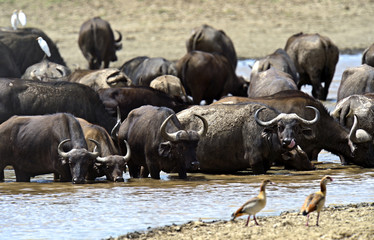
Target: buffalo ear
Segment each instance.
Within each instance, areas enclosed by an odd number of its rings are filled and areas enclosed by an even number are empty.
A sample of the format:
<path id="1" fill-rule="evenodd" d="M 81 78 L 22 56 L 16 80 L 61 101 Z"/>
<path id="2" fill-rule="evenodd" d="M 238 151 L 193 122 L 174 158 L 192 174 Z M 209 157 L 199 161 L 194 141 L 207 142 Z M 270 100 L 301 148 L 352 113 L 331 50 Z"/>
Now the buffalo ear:
<path id="1" fill-rule="evenodd" d="M 312 129 L 310 128 L 304 128 L 301 130 L 303 135 L 305 138 L 310 140 L 315 139 L 315 135 Z"/>
<path id="2" fill-rule="evenodd" d="M 160 156 L 165 157 L 166 157 L 170 154 L 171 148 L 171 144 L 168 140 L 167 142 L 164 142 L 160 143 L 158 150 Z"/>
<path id="3" fill-rule="evenodd" d="M 264 136 L 268 136 L 268 135 L 276 133 L 276 127 L 278 126 L 274 125 L 276 126 L 265 127 L 262 132 L 261 134 L 264 138 Z"/>

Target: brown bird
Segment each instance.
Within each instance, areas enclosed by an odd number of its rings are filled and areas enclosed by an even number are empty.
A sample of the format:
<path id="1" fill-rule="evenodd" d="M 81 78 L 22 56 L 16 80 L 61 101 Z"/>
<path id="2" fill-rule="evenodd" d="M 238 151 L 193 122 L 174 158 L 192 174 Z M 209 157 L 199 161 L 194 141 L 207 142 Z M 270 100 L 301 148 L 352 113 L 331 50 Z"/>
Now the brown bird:
<path id="1" fill-rule="evenodd" d="M 319 218 L 320 212 L 322 209 L 325 203 L 326 197 L 326 185 L 328 182 L 332 182 L 334 180 L 329 176 L 325 176 L 321 179 L 320 186 L 320 191 L 317 192 L 309 195 L 305 200 L 305 201 L 302 207 L 301 206 L 301 211 L 304 216 L 307 216 L 307 219 L 306 226 L 308 226 L 309 216 L 310 212 L 317 211 L 317 217 L 316 226 L 319 226 L 318 221 L 319 223 Z"/>
<path id="2" fill-rule="evenodd" d="M 247 214 L 249 215 L 246 223 L 245 226 L 249 226 L 248 225 L 250 219 L 250 216 L 253 215 L 253 218 L 256 225 L 259 225 L 256 219 L 255 214 L 256 214 L 264 208 L 266 204 L 266 197 L 265 188 L 268 183 L 273 184 L 270 180 L 263 180 L 260 188 L 260 192 L 258 196 L 253 198 L 249 200 L 241 207 L 235 212 L 232 215 L 232 220 L 240 216 Z"/>

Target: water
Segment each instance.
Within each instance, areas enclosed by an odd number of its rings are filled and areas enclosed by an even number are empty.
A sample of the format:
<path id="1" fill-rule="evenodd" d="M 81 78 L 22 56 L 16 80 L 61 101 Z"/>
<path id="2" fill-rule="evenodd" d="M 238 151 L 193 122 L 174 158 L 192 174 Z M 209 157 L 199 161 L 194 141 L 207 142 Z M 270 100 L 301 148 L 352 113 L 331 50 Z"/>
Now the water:
<path id="1" fill-rule="evenodd" d="M 187 180 L 179 180 L 176 175 L 161 174 L 161 180 L 145 179 L 131 179 L 125 173 L 125 183 L 108 183 L 100 180 L 96 184 L 75 185 L 68 183 L 55 183 L 51 174 L 43 175 L 33 179 L 31 183 L 16 183 L 13 170 L 5 170 L 6 182 L 0 184 L 0 239 L 100 239 L 158 226 L 177 224 L 198 220 L 209 221 L 220 219 L 229 220 L 232 212 L 242 205 L 248 199 L 258 194 L 260 182 L 267 177 L 276 183 L 267 187 L 268 203 L 265 209 L 258 214 L 260 216 L 277 215 L 284 210 L 298 210 L 307 195 L 319 189 L 319 180 L 325 175 L 331 175 L 334 180 L 328 187 L 327 205 L 354 203 L 374 200 L 374 172 L 370 169 L 364 169 L 354 166 L 340 166 L 338 157 L 324 151 L 320 154 L 317 166 L 318 170 L 305 172 L 286 171 L 280 168 L 272 168 L 267 175 L 256 176 L 243 174 L 224 175 L 190 174 Z M 328 101 L 324 102 L 331 110 L 334 106 L 336 101 L 336 94 L 342 73 L 346 67 L 360 65 L 360 55 L 342 55 L 339 61 L 335 77 L 330 89 Z M 249 76 L 250 70 L 243 61 L 238 64 L 238 70 Z M 302 90 L 310 93 L 311 87 Z"/>

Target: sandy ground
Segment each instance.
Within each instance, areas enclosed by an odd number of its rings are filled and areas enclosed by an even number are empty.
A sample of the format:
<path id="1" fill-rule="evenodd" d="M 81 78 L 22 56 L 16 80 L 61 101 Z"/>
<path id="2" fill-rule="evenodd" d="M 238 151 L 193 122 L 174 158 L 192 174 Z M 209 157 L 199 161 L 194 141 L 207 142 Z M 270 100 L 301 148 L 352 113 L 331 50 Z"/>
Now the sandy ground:
<path id="1" fill-rule="evenodd" d="M 167 0 L 89 0 L 83 1 L 61 0 L 0 0 L 0 26 L 6 27 L 10 26 L 10 17 L 14 9 L 21 9 L 27 14 L 28 26 L 42 29 L 57 45 L 62 56 L 70 68 L 86 68 L 87 64 L 77 44 L 78 35 L 81 24 L 90 17 L 99 16 L 111 23 L 113 29 L 119 30 L 123 36 L 123 49 L 117 52 L 118 61 L 112 64 L 113 67 L 119 67 L 126 61 L 136 56 L 163 57 L 169 60 L 177 60 L 186 53 L 185 43 L 194 27 L 206 24 L 225 31 L 234 43 L 239 58 L 259 58 L 271 53 L 278 48 L 283 48 L 289 36 L 299 32 L 312 33 L 316 32 L 329 37 L 339 48 L 342 53 L 360 52 L 374 42 L 374 31 L 372 25 L 374 6 L 373 0 L 265 0 Z M 178 226 L 169 226 L 157 229 L 152 229 L 144 233 L 131 233 L 118 239 L 136 238 L 145 239 L 310 239 L 374 239 L 374 203 L 354 205 L 329 207 L 321 213 L 320 227 L 305 227 L 305 217 L 292 213 L 286 213 L 276 217 L 258 217 L 261 226 L 253 226 L 253 221 L 248 228 L 244 228 L 245 216 L 234 222 L 217 221 L 212 223 L 193 222 Z M 311 219 L 311 223 L 315 224 L 315 214 Z"/>
<path id="2" fill-rule="evenodd" d="M 363 203 L 359 204 L 341 205 L 327 207 L 321 212 L 319 226 L 315 226 L 316 218 L 316 213 L 310 215 L 309 227 L 305 226 L 306 221 L 306 217 L 296 212 L 286 212 L 274 217 L 257 217 L 260 226 L 255 226 L 253 220 L 251 220 L 248 227 L 244 227 L 246 220 L 246 215 L 235 221 L 200 222 L 200 221 L 187 223 L 179 226 L 175 225 L 152 229 L 145 232 L 138 232 L 130 233 L 126 235 L 111 239 L 121 240 L 126 239 L 151 239 L 162 240 L 160 239 L 175 240 L 230 239 L 275 239 L 294 240 L 298 239 L 302 240 L 307 239 L 353 239 L 368 240 L 373 239 L 374 233 L 374 203 Z"/>
<path id="3" fill-rule="evenodd" d="M 372 15 L 374 11 L 373 1 L 367 0 L 265 0 L 261 1 L 255 0 L 158 0 L 89 0 L 83 1 L 61 0 L 1 0 L 0 5 L 0 26 L 10 26 L 10 17 L 14 9 L 22 9 L 27 15 L 28 21 L 27 26 L 41 28 L 51 39 L 56 42 L 62 56 L 71 68 L 81 67 L 86 68 L 87 64 L 77 44 L 78 35 L 81 24 L 86 20 L 95 16 L 100 16 L 111 23 L 113 29 L 119 30 L 123 36 L 123 49 L 117 52 L 118 60 L 110 66 L 119 67 L 126 61 L 137 56 L 163 57 L 169 60 L 176 60 L 182 57 L 186 52 L 185 42 L 190 35 L 192 29 L 205 23 L 222 30 L 231 38 L 234 44 L 239 58 L 259 58 L 271 53 L 278 48 L 283 48 L 289 36 L 298 32 L 313 33 L 317 32 L 330 38 L 343 51 L 361 51 L 374 42 L 374 35 L 372 25 Z"/>

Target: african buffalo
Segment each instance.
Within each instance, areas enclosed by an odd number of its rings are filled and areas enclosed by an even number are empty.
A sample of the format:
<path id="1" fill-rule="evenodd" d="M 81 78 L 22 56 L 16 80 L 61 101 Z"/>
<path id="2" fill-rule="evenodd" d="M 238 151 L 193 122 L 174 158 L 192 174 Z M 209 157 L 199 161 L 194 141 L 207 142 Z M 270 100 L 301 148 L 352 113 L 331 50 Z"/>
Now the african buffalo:
<path id="1" fill-rule="evenodd" d="M 199 118 L 203 125 L 198 131 L 192 130 L 184 130 L 187 128 L 182 128 L 175 114 L 171 109 L 163 107 L 143 106 L 130 112 L 127 118 L 122 124 L 119 130 L 118 138 L 121 146 L 121 150 L 123 150 L 123 141 L 127 140 L 131 148 L 132 156 L 128 164 L 130 176 L 135 177 L 139 177 L 139 173 L 142 177 L 147 177 L 149 173 L 153 179 L 160 179 L 160 170 L 168 173 L 173 172 L 177 172 L 180 178 L 187 178 L 187 171 L 198 169 L 198 163 L 196 159 L 196 149 L 199 139 L 204 136 L 208 129 L 208 125 L 205 119 L 197 115 L 191 116 Z M 143 172 L 139 171 L 143 166 Z"/>
<path id="2" fill-rule="evenodd" d="M 131 151 L 126 141 L 125 143 L 126 149 L 126 156 L 119 155 L 119 149 L 113 141 L 111 137 L 105 129 L 97 125 L 90 123 L 83 119 L 79 118 L 78 119 L 81 126 L 88 146 L 88 150 L 93 151 L 96 145 L 90 142 L 89 139 L 93 139 L 97 141 L 100 145 L 100 156 L 97 157 L 93 166 L 88 171 L 86 178 L 88 180 L 95 180 L 97 177 L 106 176 L 107 180 L 111 181 L 122 182 L 124 181 L 123 174 L 126 170 L 126 164 L 129 160 L 131 155 Z"/>
<path id="3" fill-rule="evenodd" d="M 22 79 L 34 80 L 43 81 L 59 81 L 64 80 L 71 74 L 71 70 L 67 67 L 63 65 L 52 62 L 47 59 L 43 59 L 41 62 L 34 64 L 27 68 L 25 72 L 22 76 Z"/>
<path id="4" fill-rule="evenodd" d="M 150 86 L 150 87 L 164 92 L 170 96 L 174 98 L 177 98 L 185 102 L 189 102 L 189 99 L 181 82 L 179 78 L 175 76 L 171 75 L 163 75 L 158 77 L 151 81 Z"/>
<path id="5" fill-rule="evenodd" d="M 217 53 L 221 54 L 226 57 L 232 66 L 235 71 L 237 64 L 237 57 L 233 42 L 231 40 L 226 34 L 223 30 L 218 30 L 208 25 L 205 24 L 192 30 L 192 34 L 186 42 L 187 52 L 196 51 L 202 51 L 212 53 Z"/>
<path id="6" fill-rule="evenodd" d="M 170 61 L 160 57 L 155 58 L 151 58 L 143 56 L 140 57 L 137 57 L 129 60 L 122 65 L 119 69 L 127 75 L 132 81 L 134 85 L 139 86 L 149 86 L 151 81 L 157 77 L 164 75 L 170 75 L 177 76 L 177 71 L 173 63 Z"/>
<path id="7" fill-rule="evenodd" d="M 66 66 L 64 61 L 60 54 L 56 45 L 42 30 L 35 28 L 21 28 L 23 29 L 12 30 L 0 29 L 0 41 L 4 44 L 10 49 L 13 54 L 14 60 L 19 71 L 21 75 L 25 72 L 28 67 L 32 65 L 40 62 L 45 57 L 45 53 L 41 49 L 36 39 L 41 36 L 47 43 L 49 47 L 51 53 L 51 57 L 46 57 L 49 61 Z M 21 77 L 19 76 L 6 76 L 9 77 Z"/>
<path id="8" fill-rule="evenodd" d="M 368 47 L 368 48 L 364 50 L 362 57 L 362 64 L 366 64 L 371 66 L 374 67 L 374 42 L 373 44 Z"/>
<path id="9" fill-rule="evenodd" d="M 328 90 L 332 80 L 339 57 L 339 49 L 329 38 L 318 34 L 308 34 L 298 33 L 289 38 L 285 46 L 285 50 L 293 61 L 299 74 L 300 80 L 297 87 L 300 89 L 302 85 L 312 85 L 312 95 L 319 100 L 326 100 L 328 94 Z M 322 86 L 322 82 L 324 82 L 324 86 Z"/>
<path id="10" fill-rule="evenodd" d="M 339 87 L 337 97 L 337 101 L 347 97 L 354 94 L 362 94 L 367 93 L 374 92 L 374 67 L 364 64 L 356 67 L 347 68 L 343 73 L 341 81 Z"/>
<path id="11" fill-rule="evenodd" d="M 256 73 L 257 74 L 260 72 L 265 71 L 271 68 L 272 67 L 278 70 L 289 74 L 296 84 L 298 84 L 299 80 L 299 76 L 294 63 L 290 57 L 287 53 L 287 52 L 280 48 L 275 51 L 275 52 L 260 59 L 256 61 L 254 66 L 252 68 L 251 75 Z"/>
<path id="12" fill-rule="evenodd" d="M 110 132 L 116 123 L 115 117 L 110 116 L 106 110 L 97 93 L 89 87 L 81 84 L 65 82 L 44 82 L 16 79 L 12 79 L 0 78 L 0 124 L 14 115 L 40 115 L 61 112 L 65 112 L 73 114 L 74 116 L 83 118 L 92 123 L 100 125 Z"/>
<path id="13" fill-rule="evenodd" d="M 310 130 L 309 126 L 315 124 L 319 119 L 319 111 L 313 107 L 310 107 L 315 114 L 314 118 L 310 120 L 303 119 L 294 113 L 290 114 L 280 113 L 264 105 L 247 103 L 249 104 L 237 104 L 225 105 L 221 104 L 204 106 L 195 106 L 177 113 L 177 116 L 184 128 L 197 128 L 200 124 L 191 117 L 196 114 L 202 116 L 207 120 L 209 127 L 207 134 L 200 139 L 197 150 L 197 158 L 200 163 L 200 170 L 204 172 L 224 172 L 229 173 L 245 169 L 251 167 L 254 174 L 262 174 L 269 170 L 272 164 L 280 158 L 282 154 L 294 149 L 298 144 L 296 140 L 296 136 Z"/>
<path id="14" fill-rule="evenodd" d="M 214 53 L 209 53 L 201 51 L 193 51 L 188 53 L 177 62 L 177 67 L 178 75 L 188 95 L 191 95 L 195 104 L 199 104 L 204 99 L 208 105 L 215 99 L 219 99 L 224 96 L 230 93 L 236 96 L 247 96 L 248 83 L 241 78 L 238 77 L 230 63 L 228 62 L 227 58 L 220 54 Z"/>
<path id="15" fill-rule="evenodd" d="M 104 61 L 104 68 L 108 68 L 110 62 L 117 61 L 116 51 L 122 49 L 122 44 L 120 43 L 122 39 L 121 33 L 118 30 L 119 38 L 115 40 L 113 32 L 109 23 L 99 17 L 95 17 L 85 21 L 81 26 L 79 34 L 78 43 L 81 50 L 89 65 L 89 69 L 99 69 Z"/>
<path id="16" fill-rule="evenodd" d="M 102 88 L 106 88 L 117 87 L 115 88 L 131 86 L 132 84 L 131 79 L 122 72 L 116 68 L 104 68 L 106 69 L 92 70 L 76 70 L 68 77 L 67 81 L 74 82 L 86 85 L 90 87 L 96 91 Z"/>
<path id="17" fill-rule="evenodd" d="M 252 70 L 251 75 L 250 85 L 248 89 L 248 97 L 259 97 L 271 95 L 278 92 L 286 90 L 299 90 L 296 84 L 292 78 L 290 74 L 279 70 L 271 66 L 269 69 L 262 71 L 258 72 Z M 253 70 L 257 68 L 259 62 L 256 62 L 253 67 Z"/>
<path id="18" fill-rule="evenodd" d="M 177 98 L 172 98 L 167 94 L 161 91 L 149 87 L 135 86 L 130 87 L 101 89 L 97 91 L 107 111 L 114 115 L 117 113 L 117 108 L 118 106 L 121 114 L 121 120 L 125 120 L 130 111 L 143 105 L 162 106 L 170 108 L 174 111 L 178 112 L 190 106 L 190 104 L 184 102 Z"/>
<path id="19" fill-rule="evenodd" d="M 338 101 L 336 105 L 334 110 L 331 112 L 331 116 L 341 124 L 341 125 L 350 129 L 352 127 L 354 120 L 355 115 L 358 119 L 359 123 L 358 127 L 365 130 L 372 135 L 374 135 L 374 121 L 373 123 L 374 115 L 374 93 L 362 94 L 364 95 L 358 94 L 351 95 Z"/>
<path id="20" fill-rule="evenodd" d="M 250 98 L 228 97 L 214 103 L 215 104 L 234 104 L 240 102 L 243 104 L 256 102 L 267 105 L 284 113 L 295 113 L 304 118 L 309 119 L 313 117 L 313 112 L 309 110 L 305 111 L 305 106 L 313 106 L 319 110 L 321 117 L 317 124 L 310 127 L 310 134 L 307 135 L 308 131 L 305 132 L 304 137 L 296 139 L 298 143 L 310 160 L 317 160 L 318 154 L 322 148 L 340 157 L 342 164 L 353 163 L 365 167 L 374 166 L 374 146 L 370 140 L 366 137 L 368 133 L 362 129 L 354 128 L 348 129 L 341 125 L 330 116 L 330 114 L 321 102 L 301 91 L 295 90 L 287 90 L 269 96 L 256 98 Z"/>
<path id="21" fill-rule="evenodd" d="M 74 183 L 83 183 L 88 170 L 93 163 L 95 158 L 101 153 L 97 152 L 91 152 L 87 150 L 87 145 L 79 122 L 71 114 L 61 113 L 39 116 L 14 116 L 0 125 L 0 181 L 4 181 L 4 175 L 3 170 L 5 166 L 10 165 L 14 168 L 17 182 L 29 182 L 31 177 L 38 175 L 50 173 L 54 173 L 59 176 L 61 181 L 71 181 Z M 100 150 L 100 145 L 96 141 L 92 140 L 97 146 Z"/>

